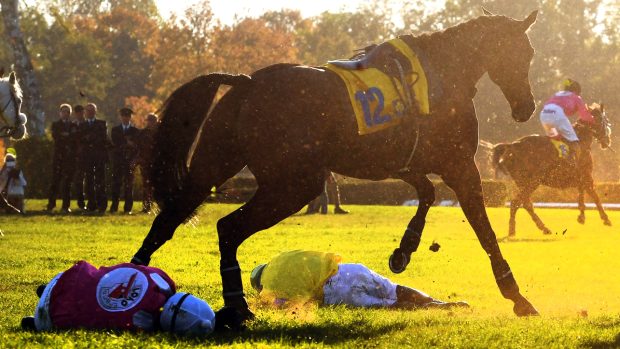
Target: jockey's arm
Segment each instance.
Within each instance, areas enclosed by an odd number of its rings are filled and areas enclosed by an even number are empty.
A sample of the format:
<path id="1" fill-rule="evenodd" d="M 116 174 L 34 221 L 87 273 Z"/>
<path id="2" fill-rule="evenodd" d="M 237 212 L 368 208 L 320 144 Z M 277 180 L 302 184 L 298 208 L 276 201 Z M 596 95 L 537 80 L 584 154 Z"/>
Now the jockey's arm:
<path id="1" fill-rule="evenodd" d="M 584 102 L 580 96 L 576 96 L 577 101 L 577 111 L 579 115 L 579 120 L 590 124 L 594 123 L 594 119 Z"/>

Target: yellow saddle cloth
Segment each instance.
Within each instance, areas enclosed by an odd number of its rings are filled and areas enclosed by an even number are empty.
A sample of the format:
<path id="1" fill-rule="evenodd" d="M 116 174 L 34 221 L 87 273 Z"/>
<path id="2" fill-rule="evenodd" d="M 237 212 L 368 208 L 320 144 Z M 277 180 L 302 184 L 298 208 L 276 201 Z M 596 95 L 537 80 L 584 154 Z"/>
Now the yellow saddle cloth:
<path id="1" fill-rule="evenodd" d="M 551 141 L 553 145 L 558 153 L 558 157 L 561 159 L 565 159 L 568 158 L 569 154 L 569 146 L 564 141 L 556 139 L 550 138 Z"/>
<path id="2" fill-rule="evenodd" d="M 408 59 L 412 67 L 412 71 L 405 72 L 405 87 L 401 81 L 400 77 L 391 77 L 376 68 L 369 68 L 361 70 L 350 70 L 341 68 L 329 63 L 324 66 L 338 75 L 346 85 L 358 125 L 358 134 L 363 135 L 383 130 L 401 123 L 406 115 L 407 93 L 406 88 L 408 88 L 419 114 L 426 115 L 430 114 L 430 107 L 427 77 L 416 54 L 402 39 L 396 38 L 387 42 L 393 46 Z"/>

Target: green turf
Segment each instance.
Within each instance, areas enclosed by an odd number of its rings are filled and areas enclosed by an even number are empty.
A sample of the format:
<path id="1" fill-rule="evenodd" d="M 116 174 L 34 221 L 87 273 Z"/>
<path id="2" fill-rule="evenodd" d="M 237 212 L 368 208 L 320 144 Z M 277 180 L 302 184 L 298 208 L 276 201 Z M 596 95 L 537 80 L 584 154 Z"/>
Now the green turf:
<path id="1" fill-rule="evenodd" d="M 459 208 L 432 208 L 420 248 L 407 271 L 399 275 L 390 274 L 386 261 L 416 208 L 405 207 L 349 206 L 352 214 L 345 216 L 297 215 L 249 239 L 238 251 L 245 284 L 249 288 L 249 273 L 253 266 L 284 250 L 309 249 L 338 252 L 346 262 L 360 262 L 400 283 L 418 288 L 439 299 L 466 300 L 472 305 L 471 309 L 452 311 L 430 311 L 354 310 L 341 307 L 274 310 L 261 305 L 254 291 L 246 291 L 258 318 L 243 333 L 218 335 L 202 340 L 179 339 L 168 335 L 77 331 L 38 334 L 20 331 L 20 318 L 32 313 L 37 301 L 34 289 L 78 260 L 85 259 L 96 265 L 111 265 L 129 260 L 148 230 L 153 215 L 66 216 L 60 215 L 0 216 L 0 334 L 0 347 L 22 347 L 38 345 L 48 347 L 184 347 L 197 345 L 250 347 L 333 346 L 346 348 L 367 347 L 564 347 L 620 347 L 620 260 L 618 251 L 620 236 L 617 228 L 604 227 L 595 211 L 588 211 L 586 226 L 576 223 L 577 212 L 572 210 L 538 210 L 542 218 L 556 234 L 543 237 L 522 211 L 518 217 L 517 238 L 503 241 L 500 245 L 511 266 L 523 293 L 542 312 L 540 317 L 521 319 L 513 316 L 510 302 L 502 298 L 494 282 L 489 262 Z M 168 272 L 182 291 L 191 292 L 209 301 L 214 308 L 222 307 L 215 221 L 234 209 L 235 205 L 207 204 L 201 209 L 197 221 L 178 229 L 174 238 L 155 254 L 151 264 Z M 492 223 L 500 238 L 507 234 L 508 209 L 489 209 Z M 436 254 L 427 249 L 434 240 L 442 246 Z M 610 219 L 620 225 L 620 212 L 610 212 Z M 42 207 L 45 203 L 30 201 L 30 207 Z"/>

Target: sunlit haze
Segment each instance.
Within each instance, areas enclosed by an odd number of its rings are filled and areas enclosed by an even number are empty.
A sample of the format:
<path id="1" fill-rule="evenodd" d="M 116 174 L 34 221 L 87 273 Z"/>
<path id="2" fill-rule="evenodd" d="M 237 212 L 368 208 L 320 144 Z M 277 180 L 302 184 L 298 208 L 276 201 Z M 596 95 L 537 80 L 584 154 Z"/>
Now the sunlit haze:
<path id="1" fill-rule="evenodd" d="M 274 10 L 279 10 L 284 8 L 299 10 L 304 17 L 314 16 L 326 11 L 333 12 L 352 11 L 372 1 L 329 0 L 298 1 L 276 0 L 265 0 L 261 1 L 251 0 L 212 0 L 210 3 L 216 17 L 225 24 L 232 24 L 235 17 L 253 17 L 258 16 L 267 11 Z M 162 15 L 166 18 L 172 13 L 182 14 L 185 9 L 201 0 L 155 0 Z M 394 8 L 398 8 L 400 1 L 389 0 L 388 4 Z M 438 8 L 443 1 L 429 1 L 431 7 Z"/>

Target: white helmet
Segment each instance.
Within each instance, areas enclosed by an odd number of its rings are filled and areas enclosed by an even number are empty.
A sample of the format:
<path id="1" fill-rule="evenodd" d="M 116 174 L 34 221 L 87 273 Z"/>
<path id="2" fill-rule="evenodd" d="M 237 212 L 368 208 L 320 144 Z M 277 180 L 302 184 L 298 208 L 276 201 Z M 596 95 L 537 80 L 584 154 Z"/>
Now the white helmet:
<path id="1" fill-rule="evenodd" d="M 215 327 L 215 314 L 211 308 L 205 301 L 194 296 L 188 293 L 179 292 L 170 297 L 164 305 L 163 310 L 160 316 L 160 322 L 161 328 L 165 331 L 180 335 L 199 336 L 211 334 Z"/>

